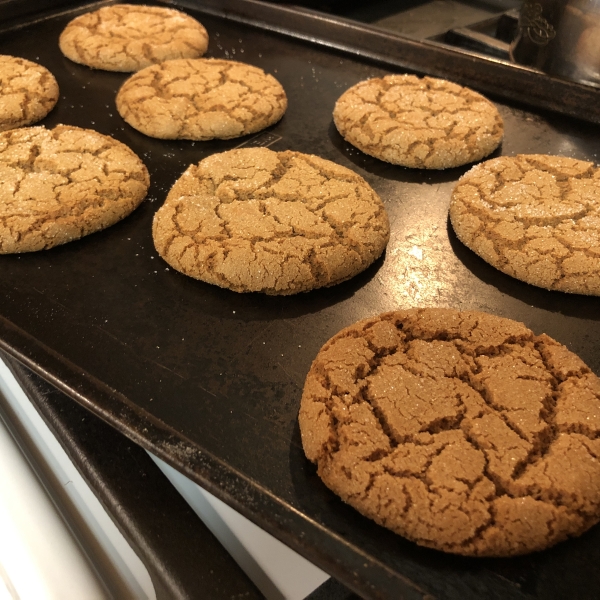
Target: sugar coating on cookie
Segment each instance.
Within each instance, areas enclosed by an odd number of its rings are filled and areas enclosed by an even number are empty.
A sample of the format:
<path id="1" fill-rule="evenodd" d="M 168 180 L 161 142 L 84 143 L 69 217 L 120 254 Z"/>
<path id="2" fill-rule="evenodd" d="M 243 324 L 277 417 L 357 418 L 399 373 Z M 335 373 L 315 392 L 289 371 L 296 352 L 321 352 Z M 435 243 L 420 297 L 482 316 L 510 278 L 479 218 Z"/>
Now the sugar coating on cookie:
<path id="1" fill-rule="evenodd" d="M 317 464 L 319 476 L 328 487 L 365 516 L 421 545 L 452 553 L 475 556 L 510 556 L 541 550 L 572 536 L 579 535 L 600 520 L 600 379 L 572 352 L 546 335 L 536 335 L 521 323 L 480 312 L 433 309 L 407 309 L 360 321 L 332 337 L 319 352 L 306 378 L 299 416 L 303 448 L 308 458 Z"/>
<path id="2" fill-rule="evenodd" d="M 315 156 L 289 151 L 277 153 L 266 148 L 245 148 L 213 155 L 188 168 L 170 191 L 164 204 L 155 215 L 153 226 L 154 243 L 161 257 L 180 272 L 200 280 L 239 292 L 261 292 L 272 295 L 287 295 L 333 285 L 348 279 L 365 269 L 382 254 L 389 238 L 389 221 L 383 203 L 366 181 L 349 169 Z"/>
<path id="3" fill-rule="evenodd" d="M 27 252 L 51 248 L 108 227 L 131 213 L 145 197 L 150 182 L 147 169 L 137 155 L 125 145 L 110 137 L 94 131 L 65 125 L 59 125 L 51 130 L 41 127 L 15 129 L 0 134 L 0 254 Z"/>
<path id="4" fill-rule="evenodd" d="M 57 103 L 59 96 L 59 88 L 55 77 L 44 67 L 34 62 L 18 57 L 6 55 L 0 55 L 0 131 L 5 131 L 11 129 L 33 124 L 45 117 Z"/>
<path id="5" fill-rule="evenodd" d="M 389 75 L 382 78 L 375 78 L 360 82 L 346 91 L 337 101 L 333 113 L 334 123 L 344 139 L 368 155 L 393 164 L 414 168 L 441 169 L 455 167 L 479 160 L 493 152 L 499 145 L 503 136 L 503 121 L 496 107 L 482 95 L 470 89 L 442 79 L 409 75 Z"/>
<path id="6" fill-rule="evenodd" d="M 123 85 L 117 95 L 116 102 L 117 110 L 127 123 L 139 131 L 149 136 L 164 139 L 179 139 L 196 140 L 227 139 L 257 132 L 279 121 L 287 108 L 287 99 L 284 89 L 276 79 L 259 68 L 240 62 L 216 59 L 183 60 L 168 61 L 145 69 L 131 76 Z"/>
<path id="7" fill-rule="evenodd" d="M 125 4 L 115 4 L 77 17 L 67 24 L 59 39 L 59 46 L 64 55 L 72 61 L 97 69 L 122 72 L 131 72 L 168 59 L 201 57 L 206 51 L 208 46 L 208 35 L 203 25 L 189 15 L 171 8 Z"/>
<path id="8" fill-rule="evenodd" d="M 600 296 L 600 169 L 589 162 L 563 157 L 543 155 L 519 155 L 514 157 L 501 157 L 487 161 L 474 167 L 461 178 L 453 191 L 449 213 L 454 232 L 462 242 L 486 261 L 506 274 L 531 284 L 551 290 Z"/>

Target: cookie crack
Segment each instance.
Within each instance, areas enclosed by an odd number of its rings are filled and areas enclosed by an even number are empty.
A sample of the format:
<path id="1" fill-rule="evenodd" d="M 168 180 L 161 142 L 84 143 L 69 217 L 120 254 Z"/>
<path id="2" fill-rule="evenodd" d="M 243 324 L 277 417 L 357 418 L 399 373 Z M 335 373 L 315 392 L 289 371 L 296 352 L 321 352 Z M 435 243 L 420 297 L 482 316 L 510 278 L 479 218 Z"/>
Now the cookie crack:
<path id="1" fill-rule="evenodd" d="M 497 404 L 492 398 L 489 391 L 485 385 L 478 383 L 477 379 L 470 378 L 469 384 L 473 390 L 477 393 L 488 407 L 492 409 L 495 415 L 501 418 L 505 425 L 519 437 L 523 441 L 529 445 L 531 443 L 527 436 L 513 423 L 511 421 L 506 413 L 510 413 L 511 411 Z"/>
<path id="2" fill-rule="evenodd" d="M 564 187 L 569 184 L 571 180 L 584 179 L 593 179 L 594 169 L 593 165 L 590 164 L 587 168 L 585 172 L 574 175 L 567 175 L 558 168 L 547 164 L 537 158 L 536 155 L 523 155 L 522 158 L 526 163 L 532 166 L 536 169 L 549 173 L 555 177 L 557 185 Z"/>
<path id="3" fill-rule="evenodd" d="M 500 475 L 496 474 L 492 469 L 490 464 L 490 460 L 487 448 L 480 444 L 476 438 L 472 435 L 467 427 L 463 425 L 462 430 L 465 437 L 466 441 L 470 443 L 472 447 L 481 452 L 484 460 L 484 466 L 482 472 L 482 478 L 485 477 L 495 486 L 496 497 L 505 496 L 514 497 L 510 490 L 506 487 Z M 469 421 L 466 420 L 462 422 L 467 426 Z"/>
<path id="4" fill-rule="evenodd" d="M 496 525 L 496 516 L 497 512 L 494 507 L 493 503 L 488 503 L 486 507 L 488 515 L 488 519 L 480 525 L 474 529 L 473 535 L 459 542 L 458 547 L 467 548 L 482 538 L 485 532 Z"/>

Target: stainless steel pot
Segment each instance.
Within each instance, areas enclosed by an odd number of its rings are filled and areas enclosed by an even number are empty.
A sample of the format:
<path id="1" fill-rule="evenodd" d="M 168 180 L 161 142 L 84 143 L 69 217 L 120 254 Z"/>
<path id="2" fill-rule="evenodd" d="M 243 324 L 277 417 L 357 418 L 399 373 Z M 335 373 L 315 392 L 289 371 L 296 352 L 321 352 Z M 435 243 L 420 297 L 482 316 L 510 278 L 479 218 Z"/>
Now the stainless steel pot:
<path id="1" fill-rule="evenodd" d="M 517 63 L 535 67 L 550 74 L 570 79 L 584 84 L 600 86 L 600 0 L 525 0 L 521 8 L 517 35 L 510 49 L 511 58 Z"/>

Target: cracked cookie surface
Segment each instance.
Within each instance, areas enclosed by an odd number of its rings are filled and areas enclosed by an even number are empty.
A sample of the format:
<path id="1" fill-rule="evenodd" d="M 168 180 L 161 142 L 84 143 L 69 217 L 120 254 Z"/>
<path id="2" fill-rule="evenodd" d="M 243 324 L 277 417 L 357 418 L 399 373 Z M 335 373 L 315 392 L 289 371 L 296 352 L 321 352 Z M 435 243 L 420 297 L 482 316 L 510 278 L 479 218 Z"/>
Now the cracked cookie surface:
<path id="1" fill-rule="evenodd" d="M 364 270 L 383 253 L 389 237 L 389 221 L 383 203 L 366 181 L 349 169 L 315 156 L 289 151 L 277 153 L 266 148 L 245 148 L 213 155 L 188 168 L 170 191 L 164 204 L 156 213 L 153 224 L 153 235 L 155 246 L 161 257 L 177 270 L 191 277 L 239 292 L 261 292 L 272 295 L 288 295 L 342 282 Z"/>
<path id="2" fill-rule="evenodd" d="M 520 155 L 513 157 L 499 157 L 475 166 L 460 179 L 453 192 L 449 212 L 451 222 L 458 239 L 490 264 L 510 276 L 546 289 L 590 295 L 600 295 L 600 170 L 591 163 L 564 157 L 541 155 Z"/>
<path id="3" fill-rule="evenodd" d="M 201 57 L 206 51 L 208 46 L 208 35 L 203 25 L 185 13 L 170 8 L 125 4 L 115 4 L 77 17 L 67 24 L 59 39 L 59 46 L 63 54 L 72 61 L 97 69 L 122 72 L 132 72 L 169 59 Z"/>
<path id="4" fill-rule="evenodd" d="M 327 486 L 365 516 L 419 544 L 452 553 L 475 556 L 510 556 L 541 550 L 572 536 L 579 535 L 600 520 L 600 379 L 572 352 L 546 335 L 536 335 L 519 322 L 479 312 L 432 308 L 398 311 L 363 320 L 339 332 L 325 344 L 314 361 L 306 379 L 299 416 L 303 448 Z"/>
<path id="5" fill-rule="evenodd" d="M 0 131 L 5 131 L 11 129 L 33 124 L 42 119 L 52 110 L 59 98 L 59 89 L 56 79 L 45 67 L 23 58 L 6 55 L 0 55 Z"/>
<path id="6" fill-rule="evenodd" d="M 142 201 L 148 191 L 149 177 L 145 165 L 128 147 L 110 137 L 90 130 L 64 125 L 59 125 L 50 130 L 40 127 L 14 129 L 0 134 L 0 254 L 27 252 L 51 248 L 108 227 L 131 213 Z"/>
<path id="7" fill-rule="evenodd" d="M 382 78 L 375 78 L 360 82 L 346 91 L 337 101 L 333 113 L 334 123 L 344 139 L 368 155 L 390 163 L 412 168 L 441 169 L 455 167 L 482 159 L 497 148 L 503 138 L 503 121 L 496 107 L 486 98 L 474 91 L 445 80 L 428 77 L 419 78 L 413 75 L 389 75 Z"/>
<path id="8" fill-rule="evenodd" d="M 281 85 L 275 78 L 254 66 L 234 61 L 215 59 L 182 60 L 168 61 L 145 69 L 131 76 L 119 90 L 116 100 L 117 110 L 127 123 L 139 131 L 149 136 L 162 139 L 182 139 L 195 140 L 228 139 L 257 132 L 279 121 L 287 108 L 287 97 Z"/>

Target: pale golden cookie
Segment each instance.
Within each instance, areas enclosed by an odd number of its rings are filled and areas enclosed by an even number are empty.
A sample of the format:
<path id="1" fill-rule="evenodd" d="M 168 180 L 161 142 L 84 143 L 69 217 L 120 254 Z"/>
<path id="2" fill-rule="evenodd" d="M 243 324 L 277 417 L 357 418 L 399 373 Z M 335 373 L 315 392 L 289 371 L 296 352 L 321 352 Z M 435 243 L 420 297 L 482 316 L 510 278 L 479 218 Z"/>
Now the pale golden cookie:
<path id="1" fill-rule="evenodd" d="M 314 361 L 306 379 L 299 416 L 302 443 L 307 457 L 317 464 L 319 476 L 328 487 L 365 516 L 419 544 L 452 553 L 475 556 L 510 556 L 541 550 L 572 536 L 577 536 L 600 520 L 600 379 L 572 352 L 546 335 L 536 335 L 521 323 L 480 312 L 433 308 L 402 310 L 363 320 L 341 331 L 325 344 Z"/>
<path id="2" fill-rule="evenodd" d="M 59 37 L 59 46 L 64 55 L 74 62 L 98 69 L 123 72 L 131 72 L 169 59 L 201 57 L 206 51 L 208 46 L 208 35 L 204 27 L 192 17 L 175 9 L 151 6 L 124 4 L 115 4 L 77 17 L 68 24 Z"/>
<path id="3" fill-rule="evenodd" d="M 486 261 L 506 274 L 531 284 L 552 290 L 600 296 L 600 170 L 591 163 L 563 157 L 540 155 L 519 155 L 515 157 L 499 157 L 475 166 L 462 177 L 453 191 L 449 214 L 456 235 L 462 242 Z"/>
<path id="4" fill-rule="evenodd" d="M 165 62 L 145 69 L 131 76 L 119 90 L 116 100 L 117 109 L 126 122 L 139 131 L 149 136 L 164 139 L 184 139 L 193 140 L 228 139 L 260 131 L 281 119 L 287 107 L 287 100 L 285 92 L 277 80 L 257 67 L 233 61 L 214 59 L 203 59 L 189 60 L 182 59 Z"/>
<path id="5" fill-rule="evenodd" d="M 348 90 L 338 99 L 333 112 L 334 123 L 344 139 L 368 155 L 393 164 L 414 168 L 444 169 L 479 160 L 495 150 L 503 138 L 503 122 L 497 109 L 491 102 L 476 92 L 445 80 L 428 77 L 420 78 L 413 75 L 389 75 L 382 78 L 375 78 L 360 82 Z"/>
<path id="6" fill-rule="evenodd" d="M 3 131 L 32 124 L 44 118 L 54 107 L 59 97 L 59 88 L 55 77 L 44 67 L 38 64 L 22 58 L 5 55 L 0 55 L 0 131 Z"/>
<path id="7" fill-rule="evenodd" d="M 154 216 L 153 237 L 157 252 L 174 268 L 189 276 L 238 292 L 255 291 L 273 295 L 287 295 L 336 284 L 361 272 L 383 253 L 389 237 L 389 222 L 384 206 L 375 192 L 359 175 L 334 163 L 315 156 L 289 151 L 276 153 L 266 148 L 245 148 L 213 155 L 188 168 L 170 191 L 164 204 Z"/>
<path id="8" fill-rule="evenodd" d="M 141 161 L 126 145 L 95 131 L 64 125 L 59 125 L 50 130 L 40 127 L 15 129 L 0 134 L 0 254 L 27 252 L 47 249 L 79 238 L 112 225 L 132 212 L 145 197 L 149 184 L 148 171 Z"/>

